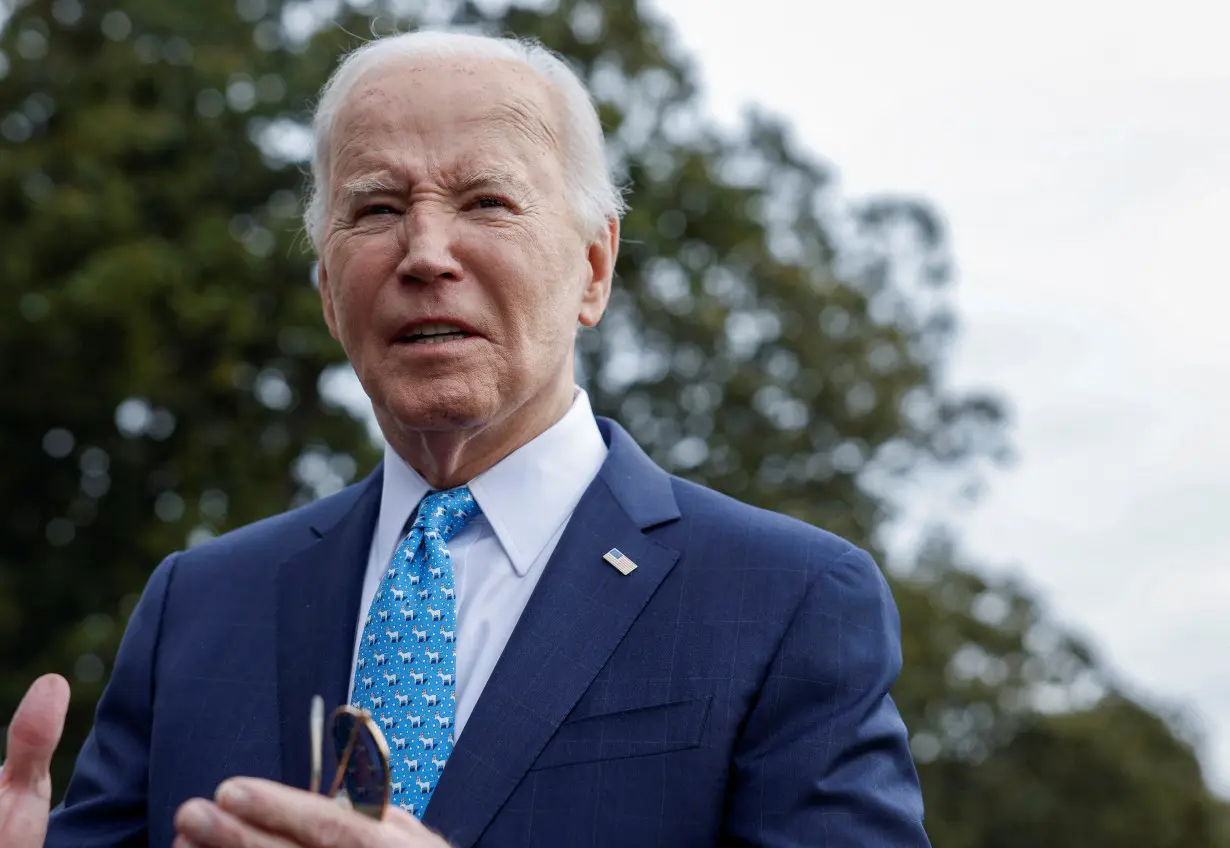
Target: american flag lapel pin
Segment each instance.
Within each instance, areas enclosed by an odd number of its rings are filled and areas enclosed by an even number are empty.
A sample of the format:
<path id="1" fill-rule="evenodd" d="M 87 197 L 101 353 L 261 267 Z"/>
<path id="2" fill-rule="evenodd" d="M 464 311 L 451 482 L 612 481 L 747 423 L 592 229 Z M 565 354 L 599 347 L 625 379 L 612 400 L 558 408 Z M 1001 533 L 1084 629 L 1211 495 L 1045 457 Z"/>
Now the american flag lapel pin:
<path id="1" fill-rule="evenodd" d="M 617 548 L 613 548 L 604 555 L 604 560 L 617 569 L 622 574 L 626 576 L 636 569 L 637 565 L 625 555 Z"/>

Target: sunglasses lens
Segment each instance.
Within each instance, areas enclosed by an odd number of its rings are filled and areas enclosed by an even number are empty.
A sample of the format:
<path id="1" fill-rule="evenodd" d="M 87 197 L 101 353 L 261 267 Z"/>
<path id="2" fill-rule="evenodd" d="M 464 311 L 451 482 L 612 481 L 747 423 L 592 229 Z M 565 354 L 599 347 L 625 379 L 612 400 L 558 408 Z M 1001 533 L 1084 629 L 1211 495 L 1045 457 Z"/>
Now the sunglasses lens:
<path id="1" fill-rule="evenodd" d="M 332 730 L 332 738 L 342 770 L 342 785 L 352 805 L 356 811 L 377 819 L 382 817 L 389 777 L 388 765 L 366 723 L 349 714 L 339 714 L 335 720 Z"/>

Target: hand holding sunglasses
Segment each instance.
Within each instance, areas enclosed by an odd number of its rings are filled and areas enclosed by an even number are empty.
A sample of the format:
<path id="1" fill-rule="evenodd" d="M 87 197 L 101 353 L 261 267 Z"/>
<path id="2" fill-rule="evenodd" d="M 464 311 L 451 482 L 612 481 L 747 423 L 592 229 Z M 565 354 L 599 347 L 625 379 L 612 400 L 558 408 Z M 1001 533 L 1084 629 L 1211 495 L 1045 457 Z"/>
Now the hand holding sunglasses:
<path id="1" fill-rule="evenodd" d="M 447 843 L 410 814 L 389 804 L 391 775 L 388 748 L 382 733 L 365 711 L 344 706 L 333 712 L 326 730 L 338 763 L 326 795 L 321 795 L 323 747 L 326 732 L 322 701 L 314 698 L 311 716 L 311 791 L 307 792 L 266 780 L 239 778 L 226 781 L 219 789 L 215 803 L 198 798 L 183 804 L 176 817 L 177 830 L 191 845 L 231 848 L 270 843 L 271 836 L 299 848 L 336 848 L 361 845 L 376 848 L 448 848 Z"/>

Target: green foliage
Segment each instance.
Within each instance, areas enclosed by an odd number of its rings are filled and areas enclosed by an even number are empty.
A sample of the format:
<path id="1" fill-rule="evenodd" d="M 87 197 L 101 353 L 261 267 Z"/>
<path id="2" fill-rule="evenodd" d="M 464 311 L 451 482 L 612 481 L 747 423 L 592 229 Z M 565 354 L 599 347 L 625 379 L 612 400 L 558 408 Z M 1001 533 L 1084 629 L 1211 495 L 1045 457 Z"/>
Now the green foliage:
<path id="1" fill-rule="evenodd" d="M 0 84 L 0 217 L 0 378 L 8 388 L 2 401 L 6 470 L 0 489 L 0 583 L 5 600 L 0 622 L 0 708 L 7 716 L 34 669 L 62 671 L 74 682 L 75 698 L 56 775 L 59 787 L 85 734 L 127 614 L 154 564 L 187 541 L 243 524 L 285 507 L 304 490 L 305 473 L 322 464 L 347 480 L 376 456 L 359 422 L 321 401 L 320 374 L 340 357 L 321 325 L 318 298 L 310 282 L 310 258 L 298 247 L 299 169 L 272 161 L 249 140 L 260 121 L 304 109 L 305 89 L 293 93 L 279 72 L 293 57 L 252 47 L 252 25 L 224 9 L 208 17 L 164 3 L 125 3 L 127 15 L 92 4 L 32 3 L 18 10 L 3 36 L 9 71 Z"/>
<path id="2" fill-rule="evenodd" d="M 1120 693 L 1088 648 L 1043 618 L 1038 607 L 1022 589 L 1007 581 L 991 582 L 960 568 L 951 542 L 940 537 L 924 547 L 913 572 L 894 586 L 902 616 L 905 668 L 894 695 L 909 726 L 927 804 L 928 828 L 934 843 L 949 848 L 1031 848 L 1035 846 L 1176 847 L 1229 845 L 1225 806 L 1207 793 L 1187 730 L 1177 718 L 1166 719 Z"/>
<path id="3" fill-rule="evenodd" d="M 932 796 L 932 812 L 954 825 L 948 845 L 959 848 L 990 845 L 1000 848 L 1029 848 L 1040 845 L 1092 845 L 1121 848 L 1145 845 L 1167 848 L 1226 844 L 1224 831 L 1218 833 L 1217 809 L 1203 788 L 1200 771 L 1188 748 L 1177 740 L 1168 725 L 1136 704 L 1120 697 L 1110 697 L 1097 707 L 1059 716 L 1038 716 L 1018 730 L 1010 742 L 973 768 L 949 762 L 924 772 L 932 785 L 944 788 Z M 1015 813 L 1008 819 L 998 815 L 1006 809 Z"/>
<path id="4" fill-rule="evenodd" d="M 0 40 L 0 216 L 0 369 L 6 473 L 0 484 L 0 710 L 5 716 L 36 673 L 57 669 L 74 681 L 74 707 L 54 777 L 62 788 L 110 665 L 127 615 L 151 568 L 169 551 L 339 487 L 369 469 L 377 455 L 363 427 L 325 391 L 343 357 L 323 326 L 300 225 L 301 129 L 314 94 L 355 34 L 422 23 L 425 9 L 352 8 L 331 24 L 312 27 L 307 3 L 247 0 L 235 4 L 37 0 L 16 9 Z M 719 131 L 700 113 L 694 76 L 665 29 L 635 5 L 562 1 L 533 9 L 433 3 L 435 20 L 537 37 L 574 61 L 597 95 L 614 162 L 630 188 L 615 298 L 601 327 L 580 339 L 580 371 L 598 410 L 620 419 L 663 466 L 726 492 L 829 528 L 869 547 L 892 510 L 892 481 L 928 468 L 968 469 L 974 460 L 1003 456 L 1002 413 L 994 397 L 954 395 L 941 381 L 953 324 L 942 294 L 949 277 L 943 226 L 924 202 L 889 198 L 851 204 L 836 192 L 830 170 L 801 151 L 772 117 L 751 114 L 738 130 Z M 1049 623 L 1019 586 L 992 582 L 961 566 L 951 545 L 938 540 L 894 586 L 902 614 L 906 666 L 895 695 L 914 737 L 935 844 L 945 846 L 1226 845 L 1227 813 L 1207 796 L 1190 746 L 1155 715 L 1118 695 L 1089 651 Z"/>

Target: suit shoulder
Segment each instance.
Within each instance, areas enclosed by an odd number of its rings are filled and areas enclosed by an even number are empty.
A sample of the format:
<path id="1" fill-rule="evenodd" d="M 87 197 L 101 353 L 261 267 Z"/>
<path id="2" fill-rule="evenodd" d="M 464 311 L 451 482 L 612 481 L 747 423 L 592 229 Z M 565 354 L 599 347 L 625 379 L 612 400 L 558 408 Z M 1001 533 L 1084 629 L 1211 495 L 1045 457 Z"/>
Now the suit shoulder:
<path id="1" fill-rule="evenodd" d="M 762 561 L 780 563 L 786 561 L 815 568 L 824 568 L 838 561 L 851 562 L 857 566 L 868 565 L 878 570 L 869 554 L 843 537 L 790 516 L 751 505 L 700 484 L 672 476 L 673 486 L 684 524 L 691 539 L 703 539 L 704 544 L 726 549 L 744 547 L 753 539 L 757 547 L 773 555 L 764 557 Z"/>

